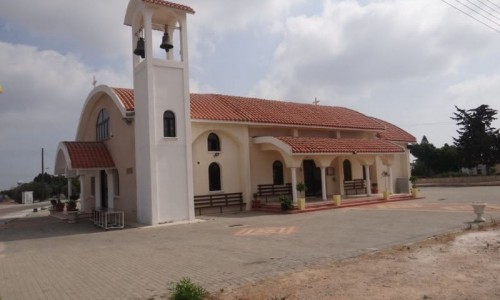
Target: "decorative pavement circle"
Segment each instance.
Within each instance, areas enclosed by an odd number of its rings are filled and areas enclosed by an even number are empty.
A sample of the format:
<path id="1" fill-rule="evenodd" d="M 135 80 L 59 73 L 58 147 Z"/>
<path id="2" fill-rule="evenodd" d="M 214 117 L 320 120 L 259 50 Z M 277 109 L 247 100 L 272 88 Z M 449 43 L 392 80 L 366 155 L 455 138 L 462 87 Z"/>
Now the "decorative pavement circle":
<path id="1" fill-rule="evenodd" d="M 296 232 L 297 228 L 294 226 L 285 226 L 281 227 L 272 227 L 250 228 L 245 228 L 240 230 L 233 234 L 236 236 L 260 236 L 283 235 L 289 235 L 295 232 Z"/>

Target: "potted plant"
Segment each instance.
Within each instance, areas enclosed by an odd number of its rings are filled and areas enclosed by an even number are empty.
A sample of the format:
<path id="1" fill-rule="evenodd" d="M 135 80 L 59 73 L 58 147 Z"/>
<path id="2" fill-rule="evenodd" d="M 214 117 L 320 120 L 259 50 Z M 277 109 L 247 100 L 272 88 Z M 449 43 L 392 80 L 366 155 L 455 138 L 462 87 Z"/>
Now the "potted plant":
<path id="1" fill-rule="evenodd" d="M 378 194 L 379 190 L 378 192 L 378 184 L 376 183 L 372 183 L 371 186 L 371 193 Z"/>
<path id="2" fill-rule="evenodd" d="M 258 193 L 253 193 L 252 208 L 260 208 L 261 206 L 260 200 L 258 198 Z"/>
<path id="3" fill-rule="evenodd" d="M 54 211 L 58 212 L 62 212 L 64 209 L 65 204 L 58 199 L 56 200 L 51 200 L 52 207 Z"/>
<path id="4" fill-rule="evenodd" d="M 412 175 L 409 179 L 409 182 L 410 180 L 412 186 L 411 190 L 412 198 L 416 199 L 417 197 L 418 199 L 418 191 L 419 191 L 416 185 L 417 177 L 413 176 Z"/>
<path id="5" fill-rule="evenodd" d="M 384 185 L 385 189 L 383 193 L 384 199 L 387 200 L 389 199 L 389 191 L 387 189 L 387 184 L 388 178 L 390 175 L 387 171 L 383 171 L 381 174 L 384 179 Z"/>
<path id="6" fill-rule="evenodd" d="M 296 186 L 296 189 L 299 193 L 299 197 L 297 200 L 298 207 L 300 210 L 304 210 L 305 208 L 305 197 L 306 196 L 302 197 L 303 194 L 302 193 L 308 190 L 307 189 L 306 185 L 302 182 L 298 182 Z"/>
<path id="7" fill-rule="evenodd" d="M 281 208 L 284 211 L 291 210 L 289 209 L 293 208 L 292 201 L 288 197 L 284 195 L 280 195 L 279 199 Z"/>
<path id="8" fill-rule="evenodd" d="M 66 207 L 67 211 L 77 211 L 77 204 L 75 200 L 70 200 L 66 203 Z"/>

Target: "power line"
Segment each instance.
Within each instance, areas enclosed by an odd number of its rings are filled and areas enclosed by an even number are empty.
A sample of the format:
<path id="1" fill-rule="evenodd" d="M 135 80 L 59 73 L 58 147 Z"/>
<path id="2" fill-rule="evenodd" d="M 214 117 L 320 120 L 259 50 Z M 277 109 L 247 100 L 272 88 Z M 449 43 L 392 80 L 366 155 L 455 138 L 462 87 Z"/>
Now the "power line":
<path id="1" fill-rule="evenodd" d="M 409 127 L 426 126 L 445 125 L 456 124 L 453 122 L 430 122 L 428 123 L 420 123 L 410 124 L 406 124 L 400 125 L 403 127 Z"/>
<path id="2" fill-rule="evenodd" d="M 440 0 L 455 9 L 459 11 L 473 19 L 482 24 L 497 32 L 498 33 L 500 33 L 500 30 L 495 28 L 488 24 L 478 19 L 470 14 L 459 8 L 455 6 L 444 0 Z"/>
<path id="3" fill-rule="evenodd" d="M 489 0 L 485 0 L 488 2 L 492 4 L 498 8 L 500 8 L 500 6 L 499 6 L 493 2 Z"/>
<path id="4" fill-rule="evenodd" d="M 500 20 L 500 18 L 494 15 L 488 11 L 476 4 L 469 0 L 465 0 L 470 3 L 476 7 L 480 10 L 481 10 L 485 12 L 498 20 Z M 477 13 L 483 16 L 484 18 L 484 16 L 477 11 L 474 11 Z M 495 24 L 500 25 L 500 24 L 499 24 L 495 22 Z"/>
<path id="5" fill-rule="evenodd" d="M 495 25 L 500 26 L 500 24 L 486 16 L 481 13 L 473 8 L 465 4 L 459 0 L 454 0 L 457 2 L 468 8 L 470 10 L 478 15 L 491 22 L 492 23 L 497 24 Z M 469 2 L 471 1 L 469 0 L 465 0 Z"/>
<path id="6" fill-rule="evenodd" d="M 477 1 L 490 9 L 494 12 L 498 14 L 500 14 L 500 12 L 496 10 L 496 8 L 490 6 L 481 0 L 477 0 Z"/>

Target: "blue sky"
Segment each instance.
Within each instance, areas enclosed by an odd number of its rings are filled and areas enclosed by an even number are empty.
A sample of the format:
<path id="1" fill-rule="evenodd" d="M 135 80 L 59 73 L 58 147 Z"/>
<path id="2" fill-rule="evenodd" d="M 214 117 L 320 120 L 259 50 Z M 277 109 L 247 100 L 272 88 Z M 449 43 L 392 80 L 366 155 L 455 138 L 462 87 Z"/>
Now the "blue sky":
<path id="1" fill-rule="evenodd" d="M 191 6 L 197 13 L 188 17 L 188 35 L 190 63 L 190 86 L 192 92 L 208 92 L 310 103 L 317 97 L 324 105 L 345 106 L 398 125 L 416 136 L 419 141 L 424 135 L 437 146 L 452 142 L 457 128 L 450 118 L 456 105 L 462 108 L 474 108 L 483 103 L 500 110 L 500 66 L 497 62 L 500 51 L 500 34 L 467 17 L 441 1 L 431 0 L 329 0 L 317 1 L 295 0 L 259 0 L 246 2 L 226 0 L 199 1 L 187 0 L 178 2 Z M 0 83 L 5 91 L 0 97 L 0 189 L 10 188 L 18 181 L 29 181 L 41 171 L 41 147 L 45 148 L 45 164 L 52 173 L 57 144 L 61 141 L 74 139 L 81 108 L 92 87 L 92 77 L 96 76 L 98 83 L 131 88 L 132 76 L 131 66 L 132 52 L 130 28 L 122 24 L 128 0 L 44 1 L 17 0 L 0 2 Z"/>

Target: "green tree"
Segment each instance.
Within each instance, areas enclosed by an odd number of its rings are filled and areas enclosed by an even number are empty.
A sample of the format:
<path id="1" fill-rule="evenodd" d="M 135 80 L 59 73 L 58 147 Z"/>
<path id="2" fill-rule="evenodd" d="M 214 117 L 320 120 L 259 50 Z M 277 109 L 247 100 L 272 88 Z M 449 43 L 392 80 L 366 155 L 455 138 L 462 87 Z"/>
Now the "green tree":
<path id="1" fill-rule="evenodd" d="M 432 177 L 442 173 L 457 172 L 460 166 L 458 162 L 458 153 L 456 147 L 445 144 L 442 148 L 437 148 L 431 143 L 428 140 L 424 135 L 420 144 L 411 145 L 410 150 L 411 154 L 417 159 L 412 168 L 412 175 L 420 177 Z"/>
<path id="2" fill-rule="evenodd" d="M 42 175 L 40 172 L 31 182 L 23 184 L 12 189 L 3 191 L 0 192 L 19 202 L 21 201 L 23 191 L 33 191 L 33 198 L 39 200 L 44 200 L 48 197 L 57 197 L 61 194 L 64 194 L 67 198 L 77 199 L 80 192 L 80 187 L 78 179 L 74 178 L 70 181 L 72 185 L 72 195 L 67 195 L 68 187 L 68 180 L 63 176 L 56 176 L 45 173 Z"/>
<path id="3" fill-rule="evenodd" d="M 459 127 L 458 131 L 458 138 L 454 138 L 454 143 L 458 150 L 459 157 L 460 157 L 462 166 L 470 168 L 482 164 L 486 165 L 488 168 L 493 166 L 495 163 L 500 162 L 500 154 L 499 156 L 500 143 L 499 130 L 492 127 L 492 123 L 496 118 L 497 111 L 491 108 L 487 105 L 483 104 L 476 108 L 467 110 L 461 109 L 456 106 L 457 112 L 450 118 L 456 121 Z"/>

